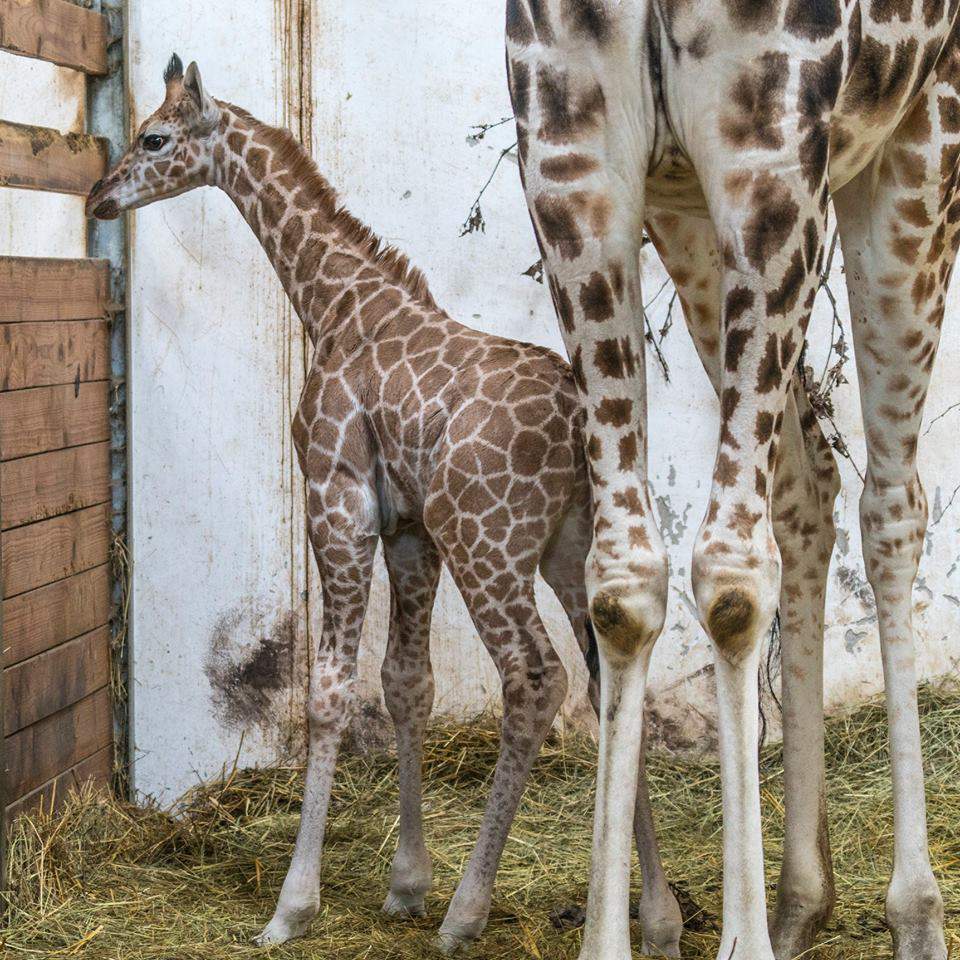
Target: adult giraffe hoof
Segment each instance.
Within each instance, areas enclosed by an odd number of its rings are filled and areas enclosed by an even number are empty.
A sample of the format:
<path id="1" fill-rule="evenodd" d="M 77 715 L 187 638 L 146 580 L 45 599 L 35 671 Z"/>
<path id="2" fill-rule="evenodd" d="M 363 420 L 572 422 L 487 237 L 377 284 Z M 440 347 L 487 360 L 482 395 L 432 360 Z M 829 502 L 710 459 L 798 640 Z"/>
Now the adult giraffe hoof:
<path id="1" fill-rule="evenodd" d="M 790 920 L 784 920 L 778 906 L 778 910 L 770 929 L 771 940 L 775 957 L 779 960 L 792 960 L 797 957 L 808 955 L 813 948 L 818 934 L 825 924 L 825 918 L 821 911 L 813 915 L 791 915 Z"/>
<path id="2" fill-rule="evenodd" d="M 653 931 L 650 935 L 644 927 L 641 950 L 642 954 L 654 957 L 681 958 L 680 946 L 680 934 L 669 931 Z"/>
<path id="3" fill-rule="evenodd" d="M 438 950 L 445 956 L 451 956 L 464 953 L 468 950 L 472 943 L 472 939 L 459 936 L 455 934 L 440 931 L 436 937 L 435 944 Z"/>
<path id="4" fill-rule="evenodd" d="M 382 907 L 382 912 L 389 916 L 397 918 L 409 918 L 426 916 L 425 899 L 423 895 L 407 894 L 389 891 Z"/>
<path id="5" fill-rule="evenodd" d="M 261 947 L 266 947 L 279 945 L 296 938 L 303 936 L 309 924 L 296 925 L 271 921 L 260 934 L 253 938 L 253 945 Z"/>
<path id="6" fill-rule="evenodd" d="M 893 940 L 894 960 L 946 960 L 947 954 L 943 929 L 944 910 L 942 897 L 931 874 L 926 877 L 892 879 L 886 902 L 886 918 Z"/>
<path id="7" fill-rule="evenodd" d="M 646 896 L 641 898 L 637 912 L 642 931 L 642 953 L 655 957 L 680 958 L 680 940 L 684 927 L 684 917 L 678 900 L 669 887 L 663 885 L 659 890 L 648 891 Z"/>
<path id="8" fill-rule="evenodd" d="M 281 915 L 278 911 L 261 933 L 252 940 L 255 945 L 263 947 L 279 945 L 293 939 L 304 936 L 313 917 L 317 911 L 312 907 L 304 910 L 287 912 Z"/>
<path id="9" fill-rule="evenodd" d="M 947 960 L 948 955 L 942 925 L 935 919 L 923 920 L 915 925 L 893 932 L 894 950 L 894 960 Z"/>

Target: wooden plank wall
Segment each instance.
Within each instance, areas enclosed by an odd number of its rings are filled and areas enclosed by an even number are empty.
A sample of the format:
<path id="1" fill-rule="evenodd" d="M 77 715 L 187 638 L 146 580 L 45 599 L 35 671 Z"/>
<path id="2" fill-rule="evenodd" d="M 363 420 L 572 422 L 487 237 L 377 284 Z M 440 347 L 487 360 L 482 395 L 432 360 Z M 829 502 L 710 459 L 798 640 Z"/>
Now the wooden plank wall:
<path id="1" fill-rule="evenodd" d="M 102 75 L 107 71 L 107 37 L 105 19 L 96 12 L 63 0 L 0 0 L 0 48 L 28 57 L 42 59 L 91 74 Z"/>
<path id="2" fill-rule="evenodd" d="M 110 472 L 108 266 L 106 261 L 66 261 L 0 257 L 0 581 L 2 585 L 4 800 L 8 816 L 63 795 L 72 784 L 91 777 L 108 783 L 112 768 L 112 715 L 110 697 Z"/>

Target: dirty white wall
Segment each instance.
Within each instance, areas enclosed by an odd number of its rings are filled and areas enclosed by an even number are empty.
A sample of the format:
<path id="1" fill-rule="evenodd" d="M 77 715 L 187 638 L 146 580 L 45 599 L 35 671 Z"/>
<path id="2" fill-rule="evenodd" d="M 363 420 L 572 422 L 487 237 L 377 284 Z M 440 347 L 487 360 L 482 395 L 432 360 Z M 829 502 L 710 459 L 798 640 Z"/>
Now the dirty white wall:
<path id="1" fill-rule="evenodd" d="M 302 376 L 303 338 L 264 256 L 227 198 L 207 189 L 143 210 L 133 217 L 131 383 L 133 461 L 135 782 L 139 791 L 169 798 L 198 777 L 213 775 L 241 749 L 241 761 L 268 761 L 296 742 L 307 653 L 319 626 L 316 576 L 302 537 L 302 496 L 287 434 Z M 426 272 L 436 297 L 453 316 L 476 327 L 561 348 L 546 290 L 521 273 L 538 258 L 514 164 L 505 161 L 481 200 L 486 231 L 458 237 L 474 198 L 513 135 L 509 123 L 471 141 L 471 126 L 510 116 L 503 72 L 502 0 L 455 4 L 411 0 L 253 4 L 193 0 L 176 5 L 130 0 L 130 84 L 137 123 L 162 98 L 161 72 L 171 49 L 198 60 L 210 93 L 243 105 L 263 119 L 300 126 L 323 170 L 355 213 L 404 251 Z M 695 622 L 689 590 L 689 556 L 705 508 L 715 447 L 716 402 L 678 318 L 663 346 L 671 381 L 650 361 L 652 485 L 672 559 L 671 613 L 653 661 L 652 694 L 670 739 L 710 740 L 714 714 L 710 651 Z M 960 604 L 960 514 L 956 443 L 960 337 L 950 318 L 930 399 L 921 456 L 931 507 L 931 527 L 915 598 L 922 670 L 928 676 L 956 670 L 960 655 L 956 625 Z M 873 607 L 859 554 L 857 473 L 844 463 L 845 490 L 836 504 L 840 533 L 831 579 L 827 655 L 828 703 L 837 708 L 879 689 L 880 669 Z M 435 615 L 433 648 L 438 711 L 467 716 L 498 701 L 498 681 L 448 580 L 444 582 Z M 361 672 L 365 697 L 375 701 L 387 613 L 387 593 L 382 572 L 372 594 Z M 542 590 L 544 617 L 574 676 L 568 709 L 582 714 L 584 672 L 555 600 Z M 861 470 L 865 460 L 854 384 L 836 393 L 840 425 Z M 648 298 L 660 288 L 664 275 L 652 256 L 646 261 Z M 664 321 L 669 289 L 649 309 L 655 329 Z M 813 326 L 813 339 L 829 340 L 829 317 L 820 312 Z M 843 293 L 839 263 L 833 288 Z M 812 349 L 817 371 L 825 351 Z M 955 289 L 947 313 L 960 307 Z"/>
<path id="2" fill-rule="evenodd" d="M 83 132 L 85 119 L 85 76 L 78 71 L 0 51 L 0 117 L 7 121 L 53 128 L 65 132 Z M 82 198 L 37 191 L 6 188 L 0 190 L 0 256 L 81 257 L 85 255 L 86 229 Z"/>

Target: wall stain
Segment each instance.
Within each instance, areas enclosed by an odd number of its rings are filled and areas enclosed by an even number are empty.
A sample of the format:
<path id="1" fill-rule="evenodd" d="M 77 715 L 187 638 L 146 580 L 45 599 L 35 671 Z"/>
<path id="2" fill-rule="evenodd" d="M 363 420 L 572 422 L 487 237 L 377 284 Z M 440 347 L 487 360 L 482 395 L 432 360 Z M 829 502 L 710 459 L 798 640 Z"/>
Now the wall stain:
<path id="1" fill-rule="evenodd" d="M 208 652 L 204 662 L 204 671 L 211 688 L 212 700 L 218 720 L 226 727 L 241 730 L 256 725 L 272 736 L 286 713 L 294 678 L 297 631 L 297 615 L 288 611 L 278 619 L 251 644 L 243 611 L 232 611 L 219 616 L 211 633 Z"/>

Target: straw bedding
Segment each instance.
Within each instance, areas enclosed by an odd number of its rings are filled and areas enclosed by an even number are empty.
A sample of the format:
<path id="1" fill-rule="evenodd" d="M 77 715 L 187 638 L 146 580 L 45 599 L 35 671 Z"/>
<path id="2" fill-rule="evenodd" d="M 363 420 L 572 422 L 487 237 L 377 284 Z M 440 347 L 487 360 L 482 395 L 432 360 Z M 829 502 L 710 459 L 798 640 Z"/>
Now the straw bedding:
<path id="1" fill-rule="evenodd" d="M 133 960 L 264 956 L 248 942 L 269 917 L 287 864 L 296 827 L 302 776 L 297 768 L 236 771 L 185 796 L 182 816 L 130 806 L 88 791 L 72 796 L 58 818 L 40 815 L 18 820 L 10 844 L 10 895 L 5 927 L 0 933 L 4 956 L 76 957 Z M 425 812 L 428 843 L 435 862 L 435 885 L 423 921 L 395 921 L 380 915 L 397 830 L 395 765 L 390 755 L 345 756 L 341 762 L 332 803 L 323 864 L 323 904 L 307 938 L 269 951 L 267 957 L 408 959 L 432 956 L 431 939 L 474 842 L 497 749 L 497 731 L 491 720 L 435 728 L 430 732 L 425 761 Z M 554 930 L 548 915 L 556 906 L 585 899 L 596 747 L 588 738 L 554 736 L 543 750 L 504 855 L 488 929 L 471 954 L 477 958 L 576 958 L 581 932 Z M 890 956 L 890 940 L 883 921 L 883 898 L 891 858 L 892 830 L 886 732 L 882 705 L 874 702 L 829 723 L 827 741 L 830 817 L 839 904 L 818 956 L 846 960 Z M 684 938 L 684 957 L 713 960 L 717 946 L 721 871 L 719 778 L 714 758 L 655 756 L 650 761 L 651 787 L 668 874 L 678 884 L 692 918 Z M 921 691 L 932 860 L 947 906 L 947 938 L 954 956 L 960 947 L 960 689 L 928 688 Z M 769 882 L 772 895 L 782 847 L 783 809 L 778 746 L 763 751 L 761 776 Z"/>

